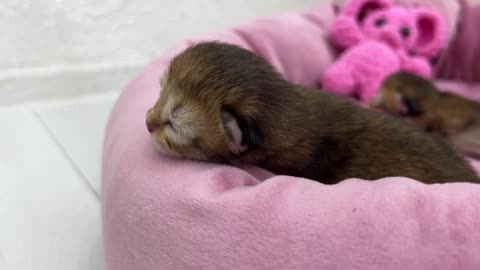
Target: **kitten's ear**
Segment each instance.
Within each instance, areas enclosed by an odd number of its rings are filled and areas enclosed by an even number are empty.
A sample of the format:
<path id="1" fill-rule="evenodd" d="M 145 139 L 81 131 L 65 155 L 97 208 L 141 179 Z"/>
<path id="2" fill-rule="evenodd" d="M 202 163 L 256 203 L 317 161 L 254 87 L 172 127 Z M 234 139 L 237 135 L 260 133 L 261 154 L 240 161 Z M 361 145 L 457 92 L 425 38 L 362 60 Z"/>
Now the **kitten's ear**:
<path id="1" fill-rule="evenodd" d="M 407 116 L 411 116 L 415 117 L 420 116 L 423 114 L 423 109 L 419 102 L 416 99 L 408 97 L 404 95 L 401 96 L 401 101 L 405 109 L 405 113 Z"/>
<path id="2" fill-rule="evenodd" d="M 223 110 L 222 115 L 222 127 L 224 130 L 227 137 L 228 144 L 231 151 L 236 154 L 239 154 L 247 150 L 247 146 L 242 143 L 243 139 L 243 135 L 238 121 L 235 116 L 228 112 Z"/>
<path id="3" fill-rule="evenodd" d="M 242 132 L 243 135 L 242 144 L 247 145 L 249 149 L 251 149 L 258 148 L 262 143 L 262 139 L 259 128 L 253 120 L 248 118 L 244 118 L 246 119 L 239 119 L 240 128 Z"/>
<path id="4" fill-rule="evenodd" d="M 256 148 L 260 146 L 262 142 L 259 130 L 255 122 L 248 118 L 243 118 L 230 109 L 225 109 L 222 113 L 222 124 L 227 136 L 231 150 L 235 153 L 239 154 L 244 152 L 248 150 Z"/>

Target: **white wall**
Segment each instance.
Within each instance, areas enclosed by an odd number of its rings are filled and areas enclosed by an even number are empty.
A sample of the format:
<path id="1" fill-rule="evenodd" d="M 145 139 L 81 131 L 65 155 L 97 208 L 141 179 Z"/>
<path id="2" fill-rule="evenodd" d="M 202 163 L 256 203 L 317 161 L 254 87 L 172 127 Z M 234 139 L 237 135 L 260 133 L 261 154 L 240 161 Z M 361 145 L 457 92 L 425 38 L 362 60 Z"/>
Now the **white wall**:
<path id="1" fill-rule="evenodd" d="M 268 15 L 291 9 L 302 9 L 320 2 L 319 0 L 137 0 L 0 0 L 0 105 L 4 105 L 38 99 L 120 90 L 125 83 L 151 58 L 183 38 L 200 33 L 224 28 L 258 16 Z"/>

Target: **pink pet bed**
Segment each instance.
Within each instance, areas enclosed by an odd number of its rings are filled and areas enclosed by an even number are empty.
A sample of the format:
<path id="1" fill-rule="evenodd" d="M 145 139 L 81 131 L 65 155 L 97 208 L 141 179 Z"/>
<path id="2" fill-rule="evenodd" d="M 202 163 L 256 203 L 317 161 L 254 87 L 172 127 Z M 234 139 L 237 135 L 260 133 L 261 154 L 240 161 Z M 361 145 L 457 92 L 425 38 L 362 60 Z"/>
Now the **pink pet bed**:
<path id="1" fill-rule="evenodd" d="M 329 186 L 304 179 L 275 175 L 257 168 L 240 168 L 166 158 L 155 151 L 145 125 L 145 113 L 159 96 L 159 78 L 173 56 L 195 41 L 190 39 L 152 63 L 127 86 L 113 110 L 106 134 L 103 169 L 103 227 L 108 270 L 220 269 L 225 270 L 297 269 L 301 270 L 320 269 L 403 269 L 449 269 L 480 270 L 480 185 L 461 183 L 428 186 L 406 178 L 391 178 L 372 182 L 355 179 L 347 180 L 337 185 Z M 224 41 L 241 45 L 265 57 L 291 81 L 313 86 L 317 84 L 325 67 L 334 60 L 334 55 L 325 37 L 326 28 L 334 16 L 332 5 L 327 5 L 302 13 L 296 13 L 263 20 L 204 38 Z M 470 85 L 457 91 L 469 96 L 480 93 L 480 88 Z M 447 75 L 455 76 L 455 70 L 444 68 Z"/>

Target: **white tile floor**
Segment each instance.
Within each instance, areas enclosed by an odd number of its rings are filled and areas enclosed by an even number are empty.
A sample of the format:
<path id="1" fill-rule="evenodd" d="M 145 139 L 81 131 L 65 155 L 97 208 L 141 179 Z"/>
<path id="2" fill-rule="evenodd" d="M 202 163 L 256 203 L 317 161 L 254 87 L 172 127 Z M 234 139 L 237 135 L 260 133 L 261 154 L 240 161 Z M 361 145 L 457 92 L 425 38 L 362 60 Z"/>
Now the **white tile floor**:
<path id="1" fill-rule="evenodd" d="M 76 269 L 103 270 L 104 266 L 101 239 L 100 208 L 100 162 L 104 128 L 116 94 L 106 96 L 77 99 L 53 104 L 4 109 L 0 113 L 1 132 L 0 133 L 0 270 Z"/>

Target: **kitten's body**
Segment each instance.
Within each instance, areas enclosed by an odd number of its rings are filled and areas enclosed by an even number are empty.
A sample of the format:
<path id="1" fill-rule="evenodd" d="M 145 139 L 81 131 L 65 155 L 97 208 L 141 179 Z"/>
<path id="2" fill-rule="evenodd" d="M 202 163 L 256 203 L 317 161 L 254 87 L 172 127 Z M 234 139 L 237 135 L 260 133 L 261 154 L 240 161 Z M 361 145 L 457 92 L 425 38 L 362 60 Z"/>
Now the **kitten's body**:
<path id="1" fill-rule="evenodd" d="M 344 99 L 325 92 L 294 85 L 283 79 L 268 62 L 248 51 L 232 45 L 211 42 L 193 46 L 175 58 L 163 81 L 163 91 L 159 100 L 147 115 L 147 125 L 155 141 L 166 153 L 180 157 L 235 164 L 242 163 L 257 165 L 276 173 L 309 178 L 325 183 L 334 183 L 349 178 L 359 178 L 372 180 L 392 176 L 405 176 L 428 183 L 463 181 L 477 182 L 478 178 L 469 165 L 446 144 L 440 140 L 435 140 L 395 118 L 376 112 L 364 109 Z"/>

